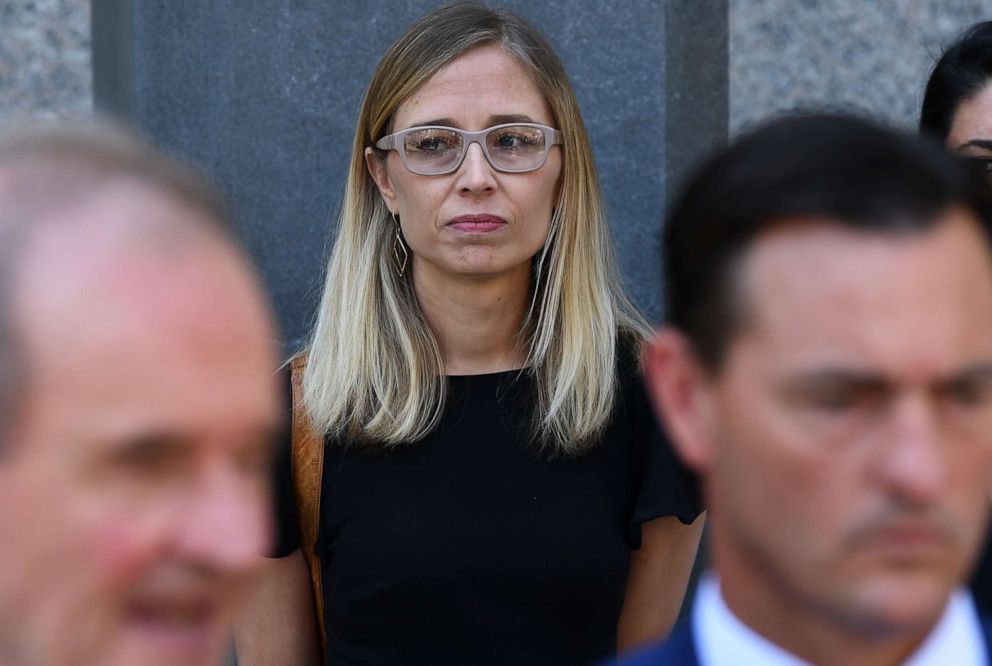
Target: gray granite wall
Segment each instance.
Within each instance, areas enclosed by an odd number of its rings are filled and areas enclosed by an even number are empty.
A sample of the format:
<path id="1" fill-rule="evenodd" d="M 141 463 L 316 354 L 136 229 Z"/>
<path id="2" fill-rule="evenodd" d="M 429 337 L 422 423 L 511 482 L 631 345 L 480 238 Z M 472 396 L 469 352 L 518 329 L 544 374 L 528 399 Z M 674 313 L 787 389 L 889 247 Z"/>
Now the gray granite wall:
<path id="1" fill-rule="evenodd" d="M 89 0 L 0 0 L 0 120 L 29 115 L 38 116 L 77 117 L 89 115 L 92 108 L 92 80 L 90 64 Z"/>
<path id="2" fill-rule="evenodd" d="M 849 105 L 907 125 L 914 123 L 924 79 L 940 46 L 965 26 L 977 20 L 992 18 L 991 0 L 772 0 L 730 0 L 730 130 L 736 131 L 774 111 L 801 105 Z M 19 114 L 84 115 L 91 109 L 92 76 L 90 71 L 89 0 L 0 0 L 0 120 Z"/>
<path id="3" fill-rule="evenodd" d="M 901 125 L 915 125 L 925 81 L 941 48 L 965 27 L 977 21 L 992 19 L 992 0 L 730 0 L 730 125 L 733 133 L 776 111 L 800 107 L 847 108 L 867 112 Z"/>

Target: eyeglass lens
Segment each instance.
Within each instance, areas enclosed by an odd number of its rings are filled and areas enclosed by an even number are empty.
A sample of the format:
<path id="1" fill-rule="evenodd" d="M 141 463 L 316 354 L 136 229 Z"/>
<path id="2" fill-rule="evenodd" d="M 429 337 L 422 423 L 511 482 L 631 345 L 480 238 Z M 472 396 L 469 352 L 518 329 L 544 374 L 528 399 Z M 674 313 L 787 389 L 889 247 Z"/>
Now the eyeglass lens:
<path id="1" fill-rule="evenodd" d="M 547 146 L 544 132 L 539 128 L 524 126 L 508 126 L 493 129 L 485 135 L 486 150 L 494 167 L 509 171 L 525 171 L 539 168 L 546 158 Z M 425 174 L 445 172 L 453 168 L 460 160 L 465 149 L 463 136 L 456 131 L 444 128 L 424 128 L 407 133 L 404 138 L 404 150 L 406 161 L 413 170 Z"/>

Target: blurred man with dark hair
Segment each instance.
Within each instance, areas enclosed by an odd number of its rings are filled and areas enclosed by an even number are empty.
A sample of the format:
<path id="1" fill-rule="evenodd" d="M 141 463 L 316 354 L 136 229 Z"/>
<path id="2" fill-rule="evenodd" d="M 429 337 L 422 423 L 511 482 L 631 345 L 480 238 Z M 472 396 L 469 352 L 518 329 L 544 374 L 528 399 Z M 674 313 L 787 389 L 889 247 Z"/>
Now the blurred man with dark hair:
<path id="1" fill-rule="evenodd" d="M 701 475 L 710 514 L 712 571 L 702 582 L 689 621 L 663 645 L 631 657 L 623 663 L 722 666 L 729 664 L 977 665 L 989 662 L 989 633 L 963 587 L 987 524 L 992 461 L 992 206 L 981 178 L 935 145 L 858 120 L 832 116 L 798 116 L 775 121 L 747 135 L 703 166 L 674 206 L 667 221 L 664 250 L 668 314 L 645 360 L 649 389 L 682 458 Z"/>
<path id="2" fill-rule="evenodd" d="M 270 449 L 281 406 L 271 373 L 275 365 L 272 323 L 254 272 L 230 236 L 226 212 L 213 193 L 182 168 L 114 131 L 25 128 L 0 138 L 0 470 L 0 666 L 217 665 L 225 652 L 230 614 L 269 540 L 268 488 Z"/>

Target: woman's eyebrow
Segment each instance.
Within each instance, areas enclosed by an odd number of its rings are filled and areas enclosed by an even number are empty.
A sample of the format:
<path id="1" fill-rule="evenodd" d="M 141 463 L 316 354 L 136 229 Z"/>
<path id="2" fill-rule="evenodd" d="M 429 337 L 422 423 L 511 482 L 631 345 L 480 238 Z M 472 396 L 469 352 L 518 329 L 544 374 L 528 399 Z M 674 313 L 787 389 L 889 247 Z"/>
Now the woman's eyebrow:
<path id="1" fill-rule="evenodd" d="M 518 123 L 531 123 L 535 122 L 531 117 L 525 114 L 501 114 L 489 116 L 488 126 Z M 461 129 L 459 123 L 451 118 L 438 118 L 428 120 L 415 122 L 405 129 L 412 127 L 436 126 L 453 127 L 451 128 Z"/>
<path id="2" fill-rule="evenodd" d="M 454 120 L 450 118 L 440 118 L 416 122 L 403 129 L 409 129 L 414 127 L 437 126 L 450 127 L 460 129 L 458 123 Z"/>
<path id="3" fill-rule="evenodd" d="M 534 123 L 533 119 L 529 116 L 525 114 L 503 114 L 499 115 L 490 116 L 490 124 L 493 125 L 509 124 L 514 123 Z"/>

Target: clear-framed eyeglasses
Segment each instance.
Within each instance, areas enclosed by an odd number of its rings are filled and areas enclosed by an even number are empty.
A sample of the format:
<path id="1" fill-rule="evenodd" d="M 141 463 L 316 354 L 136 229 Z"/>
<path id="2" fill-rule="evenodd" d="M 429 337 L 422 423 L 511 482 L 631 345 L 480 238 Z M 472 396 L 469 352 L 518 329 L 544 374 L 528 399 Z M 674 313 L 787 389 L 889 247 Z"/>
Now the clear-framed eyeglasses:
<path id="1" fill-rule="evenodd" d="M 471 143 L 478 143 L 489 163 L 496 171 L 510 173 L 523 173 L 540 169 L 546 162 L 551 146 L 561 143 L 561 133 L 554 128 L 534 123 L 500 124 L 480 131 L 469 131 L 443 126 L 426 126 L 412 127 L 379 139 L 374 145 L 381 150 L 396 150 L 403 164 L 410 172 L 421 175 L 442 175 L 454 172 L 460 167 Z"/>

